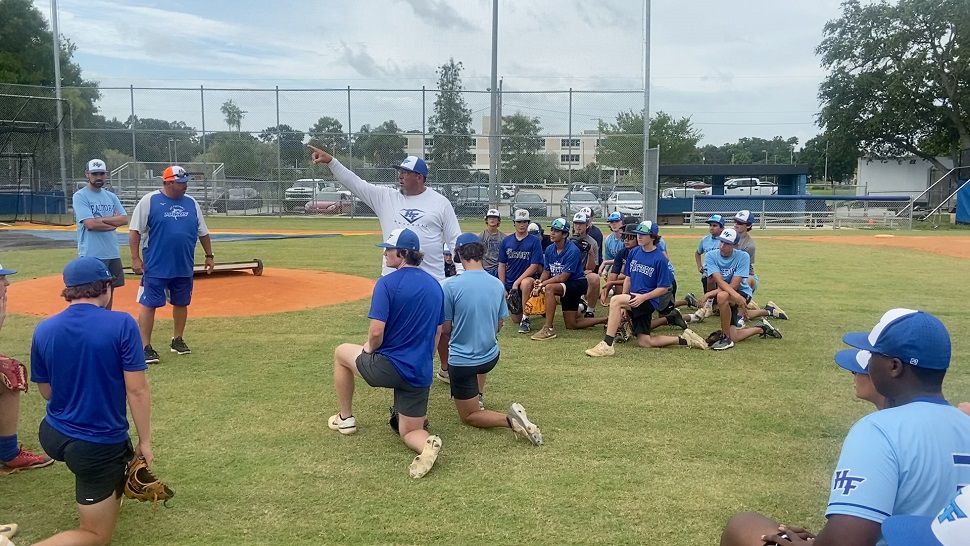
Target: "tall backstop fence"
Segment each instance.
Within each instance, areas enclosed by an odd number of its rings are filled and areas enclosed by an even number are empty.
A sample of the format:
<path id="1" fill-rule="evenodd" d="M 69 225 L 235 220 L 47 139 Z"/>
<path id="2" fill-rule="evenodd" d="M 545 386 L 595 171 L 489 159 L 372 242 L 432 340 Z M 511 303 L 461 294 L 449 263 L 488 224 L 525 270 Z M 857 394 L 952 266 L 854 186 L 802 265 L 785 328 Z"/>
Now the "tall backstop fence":
<path id="1" fill-rule="evenodd" d="M 728 220 L 741 210 L 751 210 L 757 217 L 756 227 L 762 228 L 773 227 L 840 228 L 844 227 L 892 229 L 911 229 L 913 220 L 912 209 L 912 198 L 908 196 L 818 196 L 786 195 L 762 196 L 694 196 L 687 222 L 691 225 L 705 225 L 710 215 L 719 214 Z M 908 213 L 899 214 L 907 209 Z"/>

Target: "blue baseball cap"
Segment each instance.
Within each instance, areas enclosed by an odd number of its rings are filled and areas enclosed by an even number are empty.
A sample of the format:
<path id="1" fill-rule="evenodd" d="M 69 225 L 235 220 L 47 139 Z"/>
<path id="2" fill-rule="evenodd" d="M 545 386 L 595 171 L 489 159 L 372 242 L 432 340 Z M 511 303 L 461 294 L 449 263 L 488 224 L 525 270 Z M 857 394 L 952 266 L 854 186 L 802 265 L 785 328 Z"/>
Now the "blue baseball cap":
<path id="1" fill-rule="evenodd" d="M 737 244 L 738 236 L 737 231 L 731 228 L 727 228 L 722 231 L 718 238 L 721 241 L 733 245 Z"/>
<path id="2" fill-rule="evenodd" d="M 896 308 L 886 312 L 870 332 L 850 332 L 843 336 L 844 343 L 858 349 L 897 358 L 903 362 L 915 366 L 928 369 L 944 370 L 948 368 L 951 356 L 951 343 L 949 333 L 941 321 L 929 313 L 910 309 Z M 869 360 L 861 367 L 866 368 Z"/>
<path id="3" fill-rule="evenodd" d="M 5 268 L 1 265 L 0 266 L 0 276 L 3 276 L 15 274 L 18 272 L 16 270 Z"/>
<path id="4" fill-rule="evenodd" d="M 713 214 L 707 219 L 706 223 L 709 224 L 715 223 L 719 225 L 723 228 L 725 226 L 724 221 L 722 215 L 718 214 Z"/>
<path id="5" fill-rule="evenodd" d="M 401 163 L 400 165 L 394 166 L 395 169 L 408 171 L 423 175 L 426 178 L 428 174 L 428 168 L 426 162 L 422 159 L 415 156 L 407 156 Z"/>
<path id="6" fill-rule="evenodd" d="M 871 354 L 869 351 L 854 349 L 845 349 L 837 352 L 835 356 L 835 362 L 842 368 L 853 373 L 859 374 L 868 375 L 868 370 L 867 368 Z"/>
<path id="7" fill-rule="evenodd" d="M 109 271 L 106 266 L 101 260 L 91 257 L 78 257 L 67 264 L 63 272 L 63 279 L 65 287 L 74 287 L 96 282 L 101 281 L 110 281 L 115 278 Z"/>
<path id="8" fill-rule="evenodd" d="M 755 223 L 756 219 L 756 215 L 749 210 L 740 210 L 734 217 L 734 221 L 738 223 L 742 223 L 751 225 Z"/>
<path id="9" fill-rule="evenodd" d="M 467 244 L 476 243 L 481 243 L 481 238 L 476 234 L 467 232 L 462 234 L 457 238 L 456 243 L 456 248 L 459 248 Z"/>
<path id="10" fill-rule="evenodd" d="M 621 221 L 622 221 L 622 214 L 617 211 L 614 211 L 608 215 L 607 220 L 608 222 Z"/>
<path id="11" fill-rule="evenodd" d="M 659 235 L 659 226 L 652 221 L 647 220 L 641 222 L 634 228 L 633 233 L 640 235 Z"/>
<path id="12" fill-rule="evenodd" d="M 570 233 L 570 227 L 564 218 L 557 218 L 550 223 L 550 229 L 554 231 L 558 231 L 566 233 Z"/>
<path id="13" fill-rule="evenodd" d="M 964 486 L 948 504 L 935 516 L 921 516 L 905 515 L 891 516 L 882 523 L 882 535 L 889 546 L 970 546 L 970 494 L 970 486 Z"/>
<path id="14" fill-rule="evenodd" d="M 377 244 L 376 246 L 387 249 L 400 249 L 418 251 L 420 250 L 420 241 L 416 233 L 406 228 L 399 228 L 391 231 L 390 235 L 384 243 Z"/>

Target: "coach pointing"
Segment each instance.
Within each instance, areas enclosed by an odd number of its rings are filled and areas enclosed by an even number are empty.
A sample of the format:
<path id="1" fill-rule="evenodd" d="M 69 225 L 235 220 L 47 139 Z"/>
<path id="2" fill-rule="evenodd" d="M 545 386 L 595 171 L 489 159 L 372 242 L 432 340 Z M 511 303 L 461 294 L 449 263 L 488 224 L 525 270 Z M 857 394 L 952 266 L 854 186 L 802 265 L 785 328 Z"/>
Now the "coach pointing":
<path id="1" fill-rule="evenodd" d="M 443 243 L 452 248 L 461 232 L 455 212 L 447 198 L 432 189 L 425 187 L 428 170 L 425 160 L 409 155 L 396 168 L 398 172 L 399 190 L 375 185 L 363 180 L 324 150 L 311 145 L 313 164 L 326 164 L 339 182 L 374 210 L 380 222 L 384 238 L 388 238 L 392 230 L 406 228 L 418 234 L 424 257 L 420 267 L 440 282 L 445 279 L 444 268 Z M 394 272 L 382 261 L 382 276 Z"/>

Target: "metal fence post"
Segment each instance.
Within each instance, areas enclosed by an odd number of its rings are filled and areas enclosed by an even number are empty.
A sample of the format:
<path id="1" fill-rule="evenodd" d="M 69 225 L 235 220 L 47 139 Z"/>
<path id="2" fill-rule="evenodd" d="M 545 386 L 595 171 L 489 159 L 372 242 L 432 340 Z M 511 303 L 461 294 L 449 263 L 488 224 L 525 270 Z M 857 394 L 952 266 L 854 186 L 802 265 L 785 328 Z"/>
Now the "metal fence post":
<path id="1" fill-rule="evenodd" d="M 422 139 L 421 150 L 423 159 L 427 159 L 426 142 L 426 88 L 423 84 L 421 89 L 422 105 L 422 114 L 421 118 L 422 134 Z"/>
<path id="2" fill-rule="evenodd" d="M 209 202 L 208 191 L 210 180 L 213 177 L 208 166 L 206 140 L 205 113 L 204 86 L 200 84 L 201 130 L 201 134 L 202 156 L 206 179 L 203 185 L 203 197 L 207 211 Z"/>
<path id="3" fill-rule="evenodd" d="M 353 169 L 353 135 L 351 111 L 351 88 L 348 84 L 347 89 L 347 115 L 348 125 L 347 129 L 348 137 L 348 168 Z"/>
<path id="4" fill-rule="evenodd" d="M 282 170 L 281 157 L 281 149 L 282 137 L 280 123 L 279 94 L 279 88 L 278 84 L 275 88 L 276 128 L 277 132 L 277 194 L 278 198 L 277 205 L 279 205 L 278 214 L 281 218 L 282 214 L 282 202 L 279 201 L 279 197 L 282 193 L 282 178 L 281 174 Z"/>
<path id="5" fill-rule="evenodd" d="M 568 93 L 568 130 L 567 153 L 567 164 L 568 168 L 567 173 L 567 182 L 571 192 L 572 181 L 571 183 L 572 167 L 572 148 L 573 136 L 572 121 L 573 109 L 572 105 L 573 95 L 573 88 L 570 86 Z"/>
<path id="6" fill-rule="evenodd" d="M 137 163 L 137 153 L 135 129 L 136 118 L 135 117 L 134 96 L 133 85 L 130 85 L 130 116 L 129 121 L 130 125 L 132 148 L 132 161 Z M 136 167 L 135 165 L 137 175 L 137 164 Z"/>

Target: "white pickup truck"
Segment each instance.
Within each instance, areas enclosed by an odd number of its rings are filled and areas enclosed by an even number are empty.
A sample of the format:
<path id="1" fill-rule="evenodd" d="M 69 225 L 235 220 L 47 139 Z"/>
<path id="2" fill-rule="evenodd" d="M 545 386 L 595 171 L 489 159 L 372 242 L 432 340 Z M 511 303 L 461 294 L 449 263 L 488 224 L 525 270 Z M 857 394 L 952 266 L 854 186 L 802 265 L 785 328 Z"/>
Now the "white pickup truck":
<path id="1" fill-rule="evenodd" d="M 764 196 L 774 195 L 778 193 L 778 186 L 769 182 L 761 180 L 757 178 L 733 178 L 726 181 L 724 185 L 724 195 Z"/>

